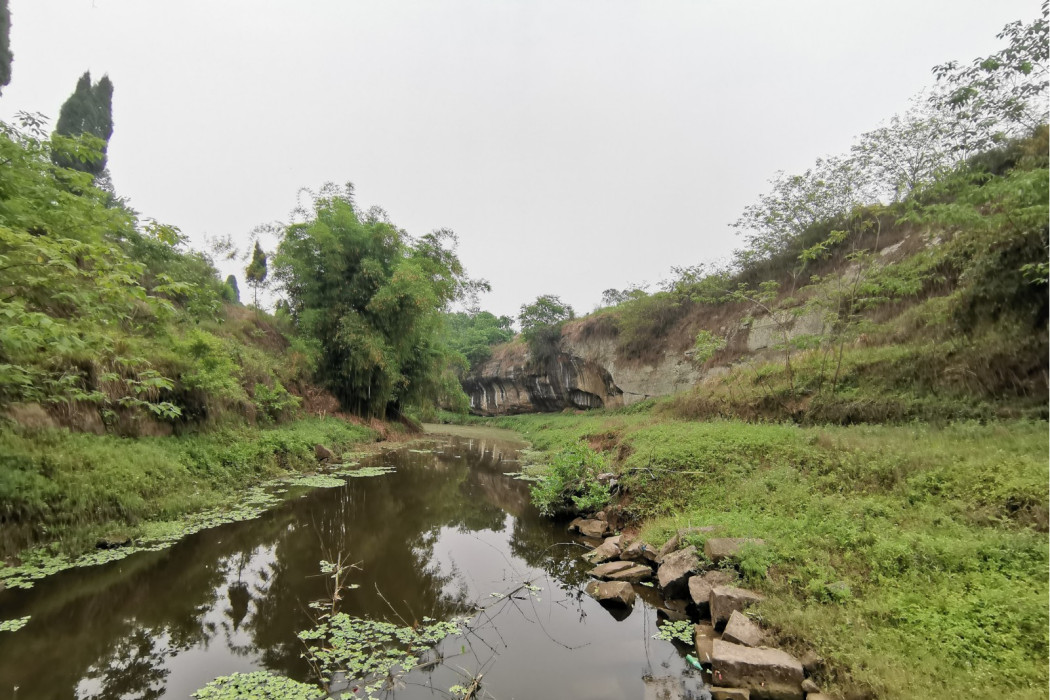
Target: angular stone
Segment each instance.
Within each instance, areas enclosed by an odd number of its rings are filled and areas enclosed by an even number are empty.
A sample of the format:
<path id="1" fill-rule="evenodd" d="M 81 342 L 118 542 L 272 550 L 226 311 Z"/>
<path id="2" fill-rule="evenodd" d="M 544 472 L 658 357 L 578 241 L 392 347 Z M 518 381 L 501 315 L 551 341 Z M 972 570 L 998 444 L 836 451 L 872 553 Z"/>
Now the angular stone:
<path id="1" fill-rule="evenodd" d="M 806 700 L 838 700 L 830 695 L 823 693 L 808 693 L 806 696 Z"/>
<path id="2" fill-rule="evenodd" d="M 713 642 L 720 637 L 712 625 L 705 623 L 699 623 L 694 626 L 694 638 L 697 655 L 697 659 L 704 665 L 710 665 L 713 651 Z"/>
<path id="3" fill-rule="evenodd" d="M 679 535 L 675 534 L 660 548 L 658 553 L 661 558 L 677 550 L 680 542 Z"/>
<path id="4" fill-rule="evenodd" d="M 633 565 L 629 562 L 616 562 L 619 563 L 628 564 L 630 568 L 622 569 L 606 576 L 609 580 L 618 581 L 623 581 L 631 583 L 640 583 L 651 578 L 653 574 L 652 570 L 649 566 L 641 564 L 635 564 Z"/>
<path id="5" fill-rule="evenodd" d="M 635 594 L 631 584 L 624 582 L 608 582 L 590 581 L 585 588 L 586 593 L 600 602 L 614 605 L 633 606 Z"/>
<path id="6" fill-rule="evenodd" d="M 671 621 L 685 621 L 689 619 L 687 608 L 688 604 L 685 600 L 671 599 L 669 600 L 663 600 L 661 605 L 657 608 L 659 614 Z"/>
<path id="7" fill-rule="evenodd" d="M 645 677 L 643 681 L 645 687 L 644 692 L 644 700 L 685 700 L 684 684 L 680 678 L 672 677 L 663 677 L 659 678 Z"/>
<path id="8" fill-rule="evenodd" d="M 756 699 L 781 700 L 803 700 L 801 685 L 803 678 L 803 669 L 800 661 L 784 651 L 767 648 L 751 648 L 717 639 L 713 644 L 712 663 L 713 682 L 721 686 L 748 688 Z"/>
<path id="9" fill-rule="evenodd" d="M 802 662 L 804 670 L 807 675 L 813 675 L 824 671 L 825 662 L 823 658 L 818 655 L 814 650 L 807 650 L 802 656 L 800 660 Z"/>
<path id="10" fill-rule="evenodd" d="M 580 531 L 580 525 L 585 519 L 581 517 L 577 517 L 570 522 L 567 529 L 571 533 L 575 533 Z"/>
<path id="11" fill-rule="evenodd" d="M 594 519 L 584 519 L 577 524 L 580 533 L 588 537 L 598 538 L 602 537 L 610 532 L 608 522 Z"/>
<path id="12" fill-rule="evenodd" d="M 716 564 L 725 559 L 733 559 L 737 558 L 743 546 L 748 544 L 759 546 L 764 545 L 764 540 L 752 538 L 711 538 L 705 541 L 704 550 L 706 557 Z"/>
<path id="13" fill-rule="evenodd" d="M 820 692 L 820 687 L 812 680 L 807 678 L 802 682 L 801 686 L 802 690 L 808 694 L 814 694 Z"/>
<path id="14" fill-rule="evenodd" d="M 765 599 L 762 595 L 743 589 L 724 585 L 714 587 L 711 592 L 710 601 L 710 612 L 712 621 L 716 628 L 727 623 L 733 611 L 742 611 L 748 607 Z"/>
<path id="15" fill-rule="evenodd" d="M 710 617 L 710 594 L 714 587 L 731 583 L 735 578 L 734 574 L 720 570 L 713 570 L 697 576 L 689 577 L 688 586 L 691 599 L 698 609 L 701 618 Z"/>
<path id="16" fill-rule="evenodd" d="M 326 461 L 334 457 L 333 453 L 326 447 L 320 444 L 315 444 L 314 450 L 315 452 L 315 458 L 319 461 Z"/>
<path id="17" fill-rule="evenodd" d="M 645 542 L 639 540 L 633 542 L 624 549 L 619 557 L 624 560 L 657 562 L 660 556 L 658 549 Z"/>
<path id="18" fill-rule="evenodd" d="M 613 542 L 606 540 L 603 544 L 583 555 L 583 558 L 591 563 L 596 564 L 617 558 L 620 552 L 618 545 Z"/>
<path id="19" fill-rule="evenodd" d="M 726 641 L 751 647 L 760 646 L 764 639 L 764 634 L 760 626 L 742 613 L 734 610 L 731 614 L 722 637 Z"/>
<path id="20" fill-rule="evenodd" d="M 750 700 L 750 691 L 745 688 L 729 688 L 712 686 L 710 689 L 712 700 Z"/>
<path id="21" fill-rule="evenodd" d="M 613 561 L 599 565 L 588 572 L 589 575 L 597 578 L 606 579 L 611 578 L 612 575 L 627 569 L 633 568 L 635 565 L 630 562 L 617 561 Z"/>
<path id="22" fill-rule="evenodd" d="M 700 564 L 695 547 L 690 546 L 684 549 L 670 553 L 664 557 L 657 572 L 658 582 L 666 595 L 672 595 L 685 594 L 687 590 L 688 579 Z"/>

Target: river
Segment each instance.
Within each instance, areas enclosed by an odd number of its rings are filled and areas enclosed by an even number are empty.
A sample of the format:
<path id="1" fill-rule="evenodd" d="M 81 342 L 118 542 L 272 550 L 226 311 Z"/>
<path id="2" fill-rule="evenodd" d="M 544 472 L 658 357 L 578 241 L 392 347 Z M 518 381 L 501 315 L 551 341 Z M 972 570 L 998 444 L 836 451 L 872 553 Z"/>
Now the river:
<path id="1" fill-rule="evenodd" d="M 389 474 L 353 479 L 336 488 L 292 488 L 285 502 L 255 519 L 201 531 L 160 552 L 140 552 L 110 564 L 65 571 L 41 581 L 31 590 L 0 590 L 0 620 L 31 616 L 23 630 L 0 633 L 0 700 L 145 700 L 186 697 L 218 676 L 264 669 L 305 682 L 315 682 L 296 633 L 313 626 L 318 613 L 308 603 L 327 597 L 330 578 L 319 573 L 319 563 L 342 555 L 357 565 L 348 578 L 359 587 L 344 592 L 338 609 L 351 615 L 416 626 L 426 617 L 442 620 L 469 616 L 468 632 L 448 638 L 427 656 L 435 663 L 405 674 L 386 696 L 400 698 L 449 698 L 449 688 L 482 673 L 482 696 L 504 700 L 534 698 L 645 698 L 647 677 L 691 676 L 681 648 L 656 638 L 658 614 L 652 595 L 639 599 L 629 614 L 614 614 L 582 593 L 590 566 L 580 559 L 581 544 L 566 532 L 565 524 L 542 518 L 530 504 L 527 483 L 507 475 L 520 469 L 514 433 L 460 431 L 457 436 L 437 437 L 432 445 L 385 450 L 362 463 L 394 469 Z"/>

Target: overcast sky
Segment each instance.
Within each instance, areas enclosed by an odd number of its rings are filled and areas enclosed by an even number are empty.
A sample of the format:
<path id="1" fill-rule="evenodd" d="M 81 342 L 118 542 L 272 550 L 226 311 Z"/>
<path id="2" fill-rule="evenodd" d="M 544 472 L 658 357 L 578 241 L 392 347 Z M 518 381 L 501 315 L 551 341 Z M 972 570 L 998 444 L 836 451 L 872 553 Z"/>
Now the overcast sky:
<path id="1" fill-rule="evenodd" d="M 908 98 L 932 82 L 931 67 L 951 59 L 969 60 L 1001 46 L 995 35 L 1008 21 L 1037 17 L 1039 0 L 718 1 L 434 0 L 11 0 L 13 76 L 0 101 L 0 116 L 8 118 L 21 109 L 55 117 L 83 70 L 114 80 L 114 131 L 108 160 L 116 188 L 141 214 L 178 226 L 201 248 L 206 235 L 230 234 L 245 247 L 255 225 L 288 218 L 300 187 L 316 188 L 327 181 L 355 183 L 360 205 L 382 205 L 396 224 L 417 236 L 439 227 L 455 230 L 467 272 L 492 282 L 481 306 L 509 316 L 540 294 L 557 294 L 584 313 L 594 308 L 604 289 L 665 278 L 670 267 L 726 258 L 740 243 L 728 226 L 778 170 L 801 171 L 819 156 L 844 152 L 854 137 L 904 108 Z"/>

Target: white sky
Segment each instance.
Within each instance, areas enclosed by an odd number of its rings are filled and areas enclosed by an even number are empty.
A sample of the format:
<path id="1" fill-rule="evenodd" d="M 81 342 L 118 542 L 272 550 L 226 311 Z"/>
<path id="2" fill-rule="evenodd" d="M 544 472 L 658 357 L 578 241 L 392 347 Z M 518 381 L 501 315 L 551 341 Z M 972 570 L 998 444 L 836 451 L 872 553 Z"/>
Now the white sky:
<path id="1" fill-rule="evenodd" d="M 671 267 L 727 257 L 740 243 L 728 226 L 778 169 L 801 171 L 821 155 L 844 152 L 854 137 L 903 108 L 908 98 L 932 82 L 931 67 L 951 59 L 967 61 L 1001 46 L 995 36 L 1006 22 L 1037 17 L 1039 0 L 698 0 L 629 2 L 617 0 L 11 0 L 13 76 L 0 101 L 0 118 L 23 109 L 55 117 L 83 70 L 114 80 L 114 131 L 108 159 L 116 188 L 141 214 L 178 226 L 201 248 L 205 235 L 230 234 L 245 247 L 255 225 L 288 218 L 299 188 L 352 180 L 361 206 L 381 205 L 396 224 L 417 235 L 446 226 L 459 234 L 459 254 L 469 273 L 492 282 L 481 306 L 509 316 L 540 294 L 558 294 L 582 313 L 594 308 L 603 289 L 664 278 Z"/>

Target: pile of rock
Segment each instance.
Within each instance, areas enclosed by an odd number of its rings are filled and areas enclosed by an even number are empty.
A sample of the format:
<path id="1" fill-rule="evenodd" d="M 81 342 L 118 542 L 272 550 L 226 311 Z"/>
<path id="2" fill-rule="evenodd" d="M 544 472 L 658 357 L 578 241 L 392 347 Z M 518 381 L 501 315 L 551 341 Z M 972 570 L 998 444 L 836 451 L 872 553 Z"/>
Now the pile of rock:
<path id="1" fill-rule="evenodd" d="M 800 660 L 785 651 L 767 646 L 769 640 L 764 630 L 744 612 L 747 608 L 763 599 L 762 595 L 733 585 L 737 580 L 736 571 L 725 566 L 704 570 L 707 565 L 736 561 L 745 546 L 761 546 L 765 543 L 759 539 L 710 537 L 718 528 L 708 527 L 681 530 L 662 547 L 657 548 L 640 540 L 627 541 L 621 536 L 612 536 L 608 521 L 600 514 L 594 518 L 573 520 L 569 530 L 601 542 L 582 557 L 596 566 L 588 572 L 594 579 L 585 588 L 586 593 L 607 606 L 630 609 L 637 594 L 647 589 L 634 587 L 642 583 L 659 593 L 663 603 L 659 610 L 672 619 L 690 619 L 694 621 L 696 658 L 707 674 L 713 700 L 748 700 L 752 699 L 794 700 L 832 700 L 822 692 L 812 677 L 821 673 L 822 661 L 812 653 Z M 705 534 L 703 561 L 695 546 L 680 546 L 686 537 L 693 534 Z"/>

